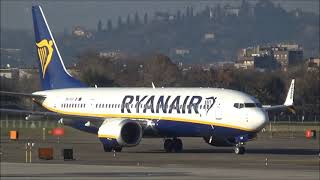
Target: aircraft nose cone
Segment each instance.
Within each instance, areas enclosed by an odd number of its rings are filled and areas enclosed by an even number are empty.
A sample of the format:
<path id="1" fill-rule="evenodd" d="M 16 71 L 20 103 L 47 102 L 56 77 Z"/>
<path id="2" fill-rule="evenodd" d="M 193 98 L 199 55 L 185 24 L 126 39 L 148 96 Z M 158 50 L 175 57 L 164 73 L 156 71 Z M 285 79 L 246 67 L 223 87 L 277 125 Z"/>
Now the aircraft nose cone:
<path id="1" fill-rule="evenodd" d="M 260 109 L 259 110 L 255 110 L 252 117 L 254 120 L 255 124 L 255 128 L 258 132 L 259 131 L 263 128 L 265 127 L 265 125 L 269 122 L 269 118 L 267 112 L 263 111 L 265 110 Z"/>

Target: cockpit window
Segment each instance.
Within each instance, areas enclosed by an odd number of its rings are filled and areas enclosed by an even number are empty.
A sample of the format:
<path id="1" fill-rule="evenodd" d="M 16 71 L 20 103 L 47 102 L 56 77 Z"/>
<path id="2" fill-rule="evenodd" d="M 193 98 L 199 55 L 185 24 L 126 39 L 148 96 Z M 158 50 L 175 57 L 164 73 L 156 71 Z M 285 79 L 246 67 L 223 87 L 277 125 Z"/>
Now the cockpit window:
<path id="1" fill-rule="evenodd" d="M 239 108 L 239 103 L 234 103 L 234 107 L 237 108 Z"/>
<path id="2" fill-rule="evenodd" d="M 240 103 L 234 103 L 234 107 L 239 109 L 244 107 L 244 104 Z"/>
<path id="3" fill-rule="evenodd" d="M 245 107 L 246 108 L 251 108 L 255 107 L 262 108 L 262 105 L 259 103 L 234 103 L 234 107 L 240 109 Z"/>
<path id="4" fill-rule="evenodd" d="M 256 107 L 256 104 L 254 103 L 244 103 L 245 107 L 248 108 Z"/>

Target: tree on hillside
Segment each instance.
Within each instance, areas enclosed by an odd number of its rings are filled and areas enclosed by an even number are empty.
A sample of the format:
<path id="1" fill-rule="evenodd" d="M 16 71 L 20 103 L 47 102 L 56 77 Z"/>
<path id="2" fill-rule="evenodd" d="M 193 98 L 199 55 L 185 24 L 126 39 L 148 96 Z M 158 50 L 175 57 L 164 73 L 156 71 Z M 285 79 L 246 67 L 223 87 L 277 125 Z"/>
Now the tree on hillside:
<path id="1" fill-rule="evenodd" d="M 144 69 L 144 84 L 146 85 L 150 85 L 152 81 L 153 82 L 157 84 L 158 86 L 169 87 L 174 86 L 180 76 L 180 73 L 176 64 L 173 63 L 169 58 L 169 57 L 162 55 L 158 54 L 153 56 L 148 60 L 146 62 L 145 60 L 143 65 Z"/>
<path id="2" fill-rule="evenodd" d="M 102 23 L 100 19 L 97 25 L 97 32 L 102 32 Z"/>
<path id="3" fill-rule="evenodd" d="M 112 21 L 109 19 L 107 23 L 107 29 L 109 32 L 112 31 L 113 27 L 112 26 Z"/>
<path id="4" fill-rule="evenodd" d="M 134 24 L 137 25 L 135 26 L 140 25 L 141 21 L 140 23 L 140 19 L 138 13 L 139 12 L 136 12 L 134 18 Z"/>
<path id="5" fill-rule="evenodd" d="M 144 15 L 144 23 L 145 25 L 148 24 L 148 14 L 146 12 Z"/>
<path id="6" fill-rule="evenodd" d="M 122 20 L 121 16 L 118 16 L 118 29 L 122 27 Z"/>

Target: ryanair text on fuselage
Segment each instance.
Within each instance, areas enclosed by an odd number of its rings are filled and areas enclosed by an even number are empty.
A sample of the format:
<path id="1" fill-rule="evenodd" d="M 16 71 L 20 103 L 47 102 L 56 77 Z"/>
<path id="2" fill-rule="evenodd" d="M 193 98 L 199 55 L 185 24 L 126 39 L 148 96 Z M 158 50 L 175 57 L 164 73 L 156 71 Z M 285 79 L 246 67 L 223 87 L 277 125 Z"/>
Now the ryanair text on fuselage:
<path id="1" fill-rule="evenodd" d="M 170 114 L 174 112 L 184 114 L 188 113 L 189 114 L 193 113 L 199 114 L 199 106 L 203 100 L 205 101 L 203 105 L 208 112 L 213 106 L 216 101 L 216 97 L 212 97 L 204 98 L 200 96 L 187 96 L 183 97 L 179 96 L 164 96 L 164 95 L 156 97 L 155 95 L 148 96 L 148 95 L 143 96 L 137 95 L 135 96 L 131 95 L 127 95 L 122 99 L 121 113 L 132 113 L 134 108 L 136 113 L 166 113 Z"/>

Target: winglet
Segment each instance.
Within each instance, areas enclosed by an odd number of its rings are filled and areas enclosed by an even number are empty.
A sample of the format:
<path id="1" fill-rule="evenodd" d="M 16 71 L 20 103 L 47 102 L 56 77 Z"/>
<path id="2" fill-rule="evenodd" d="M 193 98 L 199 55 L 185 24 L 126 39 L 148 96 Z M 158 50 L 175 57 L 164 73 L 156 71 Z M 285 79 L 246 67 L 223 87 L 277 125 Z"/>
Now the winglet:
<path id="1" fill-rule="evenodd" d="M 285 106 L 292 106 L 293 104 L 294 91 L 294 87 L 295 79 L 292 79 L 291 83 L 286 99 L 284 103 Z"/>

